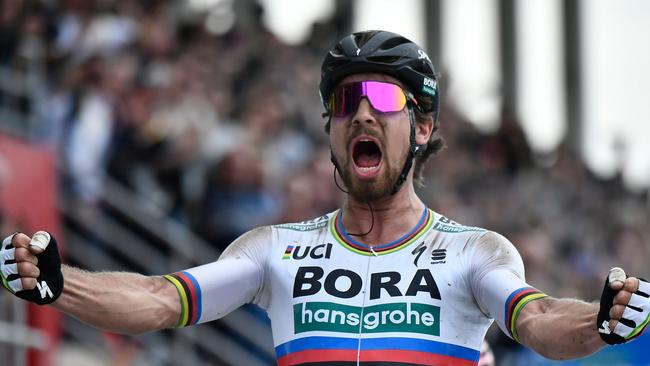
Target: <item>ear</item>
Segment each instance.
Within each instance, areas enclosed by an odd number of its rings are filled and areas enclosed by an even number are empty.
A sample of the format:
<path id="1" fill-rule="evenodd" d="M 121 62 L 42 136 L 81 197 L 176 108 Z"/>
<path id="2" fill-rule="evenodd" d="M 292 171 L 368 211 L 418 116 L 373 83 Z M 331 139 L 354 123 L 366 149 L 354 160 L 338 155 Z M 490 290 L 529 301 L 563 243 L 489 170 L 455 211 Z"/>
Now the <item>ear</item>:
<path id="1" fill-rule="evenodd" d="M 433 132 L 433 128 L 434 124 L 433 120 L 433 116 L 429 115 L 424 119 L 420 119 L 416 121 L 416 127 L 415 140 L 418 145 L 423 145 L 427 144 Z"/>

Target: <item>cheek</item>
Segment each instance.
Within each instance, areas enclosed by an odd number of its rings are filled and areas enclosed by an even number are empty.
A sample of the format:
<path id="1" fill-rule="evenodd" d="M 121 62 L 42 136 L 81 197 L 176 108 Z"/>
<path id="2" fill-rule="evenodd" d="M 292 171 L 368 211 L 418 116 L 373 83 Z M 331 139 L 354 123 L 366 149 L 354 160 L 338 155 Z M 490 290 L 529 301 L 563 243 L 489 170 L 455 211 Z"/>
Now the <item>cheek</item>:
<path id="1" fill-rule="evenodd" d="M 343 136 L 342 131 L 338 131 L 333 128 L 331 128 L 329 136 L 329 139 L 330 145 L 332 149 L 337 155 L 342 156 L 345 152 L 345 142 Z"/>

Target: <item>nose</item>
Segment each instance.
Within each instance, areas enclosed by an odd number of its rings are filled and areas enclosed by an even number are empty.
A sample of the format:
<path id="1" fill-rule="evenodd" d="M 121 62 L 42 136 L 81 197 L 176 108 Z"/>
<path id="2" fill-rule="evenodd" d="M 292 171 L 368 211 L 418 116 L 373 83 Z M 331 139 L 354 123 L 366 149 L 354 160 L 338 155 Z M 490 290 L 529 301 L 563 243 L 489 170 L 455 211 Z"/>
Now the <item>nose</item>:
<path id="1" fill-rule="evenodd" d="M 352 122 L 353 124 L 372 123 L 376 122 L 375 115 L 374 117 L 373 109 L 369 102 L 367 98 L 362 98 L 353 117 Z"/>

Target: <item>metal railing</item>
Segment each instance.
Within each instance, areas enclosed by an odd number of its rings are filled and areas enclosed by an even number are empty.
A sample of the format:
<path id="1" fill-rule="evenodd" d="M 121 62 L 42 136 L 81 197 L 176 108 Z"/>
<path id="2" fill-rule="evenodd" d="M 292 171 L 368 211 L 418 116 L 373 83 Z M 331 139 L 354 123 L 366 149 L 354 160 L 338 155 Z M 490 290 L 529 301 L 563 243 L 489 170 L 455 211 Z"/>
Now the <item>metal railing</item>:
<path id="1" fill-rule="evenodd" d="M 126 262 L 134 264 L 136 268 L 147 274 L 163 274 L 215 260 L 221 253 L 176 221 L 167 217 L 159 210 L 114 181 L 107 179 L 99 205 L 88 205 L 68 195 L 64 195 L 59 208 L 67 223 L 65 233 L 66 255 L 75 262 L 95 270 L 134 270 Z M 217 326 L 203 325 L 171 331 L 169 337 L 159 336 L 144 337 L 145 349 L 175 349 L 172 353 L 158 364 L 193 365 L 190 355 L 200 349 L 203 354 L 231 365 L 268 365 L 274 362 L 274 353 L 268 321 L 241 307 L 219 321 Z M 155 237 L 155 245 L 142 238 Z M 120 220 L 107 211 L 118 211 Z M 125 219 L 129 221 L 127 225 L 120 221 Z M 115 259 L 120 256 L 128 260 Z M 89 337 L 78 337 L 85 340 Z"/>

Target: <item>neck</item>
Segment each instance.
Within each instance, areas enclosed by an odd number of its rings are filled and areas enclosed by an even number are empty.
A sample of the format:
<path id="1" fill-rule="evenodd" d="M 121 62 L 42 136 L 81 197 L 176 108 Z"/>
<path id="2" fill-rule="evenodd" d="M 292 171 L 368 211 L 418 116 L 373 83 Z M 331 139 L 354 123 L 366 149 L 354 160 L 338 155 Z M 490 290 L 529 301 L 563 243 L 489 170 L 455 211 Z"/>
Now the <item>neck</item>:
<path id="1" fill-rule="evenodd" d="M 348 233 L 365 233 L 373 226 L 370 232 L 362 236 L 355 236 L 355 239 L 367 245 L 377 245 L 396 240 L 414 227 L 420 219 L 425 206 L 416 194 L 410 178 L 397 193 L 368 203 L 357 199 L 349 195 L 342 209 L 343 217 L 343 226 Z M 372 208 L 371 214 L 369 203 Z"/>

